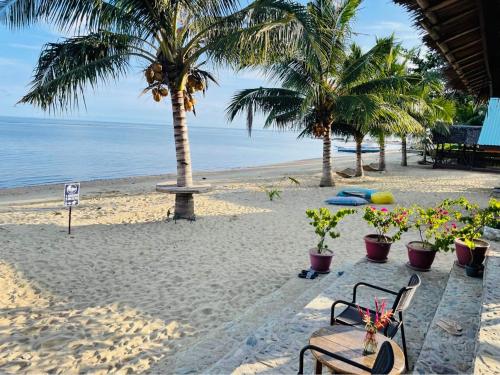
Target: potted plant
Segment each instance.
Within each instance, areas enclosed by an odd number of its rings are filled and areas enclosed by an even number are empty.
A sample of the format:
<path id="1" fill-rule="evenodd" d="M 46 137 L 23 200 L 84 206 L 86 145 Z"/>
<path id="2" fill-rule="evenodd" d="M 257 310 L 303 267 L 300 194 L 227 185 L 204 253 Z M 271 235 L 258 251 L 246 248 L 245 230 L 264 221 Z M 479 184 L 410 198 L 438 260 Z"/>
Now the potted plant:
<path id="1" fill-rule="evenodd" d="M 457 227 L 455 223 L 451 223 L 453 218 L 448 210 L 442 205 L 436 207 L 424 208 L 416 205 L 412 211 L 412 217 L 410 221 L 412 225 L 418 232 L 420 237 L 420 241 L 413 241 L 408 243 L 407 246 L 409 261 L 408 266 L 419 271 L 429 271 L 438 251 L 449 251 L 457 232 Z"/>
<path id="2" fill-rule="evenodd" d="M 477 277 L 482 273 L 483 263 L 490 245 L 487 241 L 481 239 L 485 227 L 498 225 L 498 216 L 500 213 L 500 202 L 495 199 L 490 200 L 489 205 L 485 208 L 480 208 L 477 204 L 473 204 L 464 198 L 462 198 L 454 202 L 460 205 L 465 209 L 465 213 L 458 218 L 464 225 L 458 232 L 458 236 L 455 240 L 455 248 L 457 256 L 457 264 L 466 268 L 466 271 L 469 276 Z"/>
<path id="3" fill-rule="evenodd" d="M 401 238 L 402 233 L 408 231 L 409 227 L 408 220 L 408 210 L 400 207 L 396 208 L 392 211 L 390 211 L 385 208 L 378 210 L 372 206 L 367 208 L 366 206 L 363 218 L 367 223 L 374 227 L 377 233 L 375 234 L 369 234 L 364 237 L 365 244 L 367 255 L 367 259 L 374 262 L 387 262 L 387 256 L 393 243 Z M 388 236 L 388 233 L 391 228 L 397 228 L 397 232 L 393 236 Z"/>
<path id="4" fill-rule="evenodd" d="M 315 232 L 319 238 L 319 241 L 315 248 L 310 249 L 309 254 L 312 269 L 320 273 L 328 273 L 330 267 L 333 255 L 332 251 L 328 249 L 328 246 L 325 242 L 326 238 L 328 235 L 333 239 L 340 237 L 340 233 L 334 231 L 338 223 L 346 216 L 357 212 L 353 209 L 342 209 L 332 214 L 327 208 L 321 208 L 319 209 L 310 209 L 306 211 L 306 215 L 311 221 L 309 224 L 315 228 Z"/>

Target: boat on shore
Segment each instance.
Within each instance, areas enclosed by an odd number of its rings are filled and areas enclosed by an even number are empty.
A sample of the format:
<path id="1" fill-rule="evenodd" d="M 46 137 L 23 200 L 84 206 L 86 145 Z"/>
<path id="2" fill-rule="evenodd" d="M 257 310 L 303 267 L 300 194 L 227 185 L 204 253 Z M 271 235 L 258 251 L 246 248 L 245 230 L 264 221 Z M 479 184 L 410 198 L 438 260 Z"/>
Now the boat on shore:
<path id="1" fill-rule="evenodd" d="M 380 151 L 380 147 L 376 146 L 374 146 L 362 145 L 361 152 L 364 153 L 375 153 Z M 337 151 L 339 152 L 352 153 L 356 153 L 356 147 L 354 146 L 337 146 Z"/>

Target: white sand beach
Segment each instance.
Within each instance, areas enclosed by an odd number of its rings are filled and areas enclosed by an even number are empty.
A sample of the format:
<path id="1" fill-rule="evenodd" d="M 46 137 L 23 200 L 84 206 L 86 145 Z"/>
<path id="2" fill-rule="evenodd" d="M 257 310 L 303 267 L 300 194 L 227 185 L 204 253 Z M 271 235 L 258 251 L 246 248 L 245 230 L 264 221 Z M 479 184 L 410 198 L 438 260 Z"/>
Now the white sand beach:
<path id="1" fill-rule="evenodd" d="M 297 272 L 308 267 L 307 250 L 315 245 L 315 237 L 304 213 L 306 209 L 319 207 L 341 187 L 348 184 L 392 191 L 400 205 L 431 204 L 446 198 L 465 196 L 484 205 L 492 188 L 500 182 L 499 175 L 466 171 L 435 170 L 415 165 L 416 156 L 411 157 L 410 167 L 403 168 L 398 165 L 400 154 L 391 154 L 387 173 L 370 173 L 362 179 L 338 179 L 336 188 L 319 188 L 321 161 L 314 160 L 267 167 L 197 174 L 196 179 L 213 185 L 213 192 L 196 197 L 197 222 L 166 221 L 167 212 L 173 205 L 173 196 L 154 192 L 154 184 L 169 177 L 146 177 L 82 183 L 82 203 L 73 213 L 73 233 L 67 236 L 67 212 L 61 205 L 61 185 L 0 190 L 0 373 L 64 373 L 93 372 L 138 373 L 155 370 L 155 362 L 174 363 L 177 354 L 258 305 L 258 313 L 275 311 L 293 300 L 312 285 L 297 278 Z M 364 256 L 362 237 L 370 231 L 359 214 L 346 218 L 340 229 L 342 236 L 329 246 L 335 251 L 334 263 L 336 271 L 344 269 Z M 270 202 L 260 187 L 280 184 L 283 176 L 292 176 L 300 181 L 300 187 L 281 182 L 282 198 Z M 284 298 L 278 304 L 266 297 L 284 287 L 288 288 Z M 336 167 L 353 164 L 351 159 L 342 159 Z M 405 251 L 403 241 L 392 251 Z"/>

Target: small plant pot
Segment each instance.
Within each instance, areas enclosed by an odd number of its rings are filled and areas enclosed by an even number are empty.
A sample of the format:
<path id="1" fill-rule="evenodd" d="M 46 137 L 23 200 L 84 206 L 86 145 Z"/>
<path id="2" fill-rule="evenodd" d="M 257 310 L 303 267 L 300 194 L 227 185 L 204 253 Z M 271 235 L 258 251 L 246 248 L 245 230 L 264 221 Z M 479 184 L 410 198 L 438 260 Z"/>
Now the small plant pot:
<path id="1" fill-rule="evenodd" d="M 474 278 L 482 277 L 483 273 L 483 267 L 482 267 L 478 265 L 465 265 L 465 267 L 466 275 L 470 277 L 476 277 Z"/>
<path id="2" fill-rule="evenodd" d="M 387 236 L 384 236 L 385 241 L 381 241 L 378 235 L 374 234 L 369 234 L 364 237 L 365 244 L 367 255 L 367 259 L 370 261 L 380 263 L 386 262 L 391 246 L 393 242 L 391 238 Z"/>
<path id="3" fill-rule="evenodd" d="M 311 269 L 320 273 L 328 273 L 330 269 L 331 261 L 332 263 L 333 253 L 328 250 L 324 250 L 320 255 L 315 247 L 309 251 Z"/>
<path id="4" fill-rule="evenodd" d="M 421 271 L 429 271 L 434 261 L 435 257 L 437 251 L 427 248 L 423 242 L 418 241 L 414 241 L 407 244 L 409 262 L 408 264 L 410 268 Z"/>
<path id="5" fill-rule="evenodd" d="M 475 246 L 474 250 L 469 249 L 469 248 L 462 239 L 458 238 L 454 241 L 457 259 L 457 265 L 464 267 L 470 264 L 477 265 L 481 265 L 484 261 L 488 250 L 490 245 L 488 242 L 482 240 L 476 239 L 474 240 Z"/>

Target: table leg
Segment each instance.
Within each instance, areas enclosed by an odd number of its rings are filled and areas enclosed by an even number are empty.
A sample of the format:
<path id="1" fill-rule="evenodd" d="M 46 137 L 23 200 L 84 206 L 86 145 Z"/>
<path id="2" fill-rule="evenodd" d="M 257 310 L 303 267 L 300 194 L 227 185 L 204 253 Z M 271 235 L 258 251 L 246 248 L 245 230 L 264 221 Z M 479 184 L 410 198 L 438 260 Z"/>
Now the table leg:
<path id="1" fill-rule="evenodd" d="M 315 374 L 317 375 L 322 374 L 322 363 L 320 361 L 316 360 L 315 369 Z"/>

